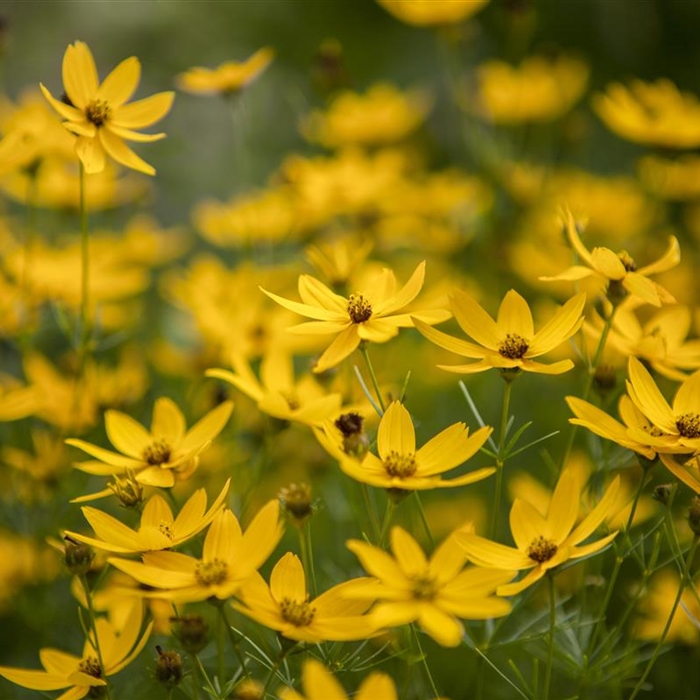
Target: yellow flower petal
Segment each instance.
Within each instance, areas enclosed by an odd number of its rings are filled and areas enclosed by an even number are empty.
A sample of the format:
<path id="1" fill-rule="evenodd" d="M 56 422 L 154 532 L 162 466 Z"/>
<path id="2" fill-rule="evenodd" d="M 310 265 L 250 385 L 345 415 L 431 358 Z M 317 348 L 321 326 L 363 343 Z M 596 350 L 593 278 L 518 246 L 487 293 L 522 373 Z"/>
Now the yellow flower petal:
<path id="1" fill-rule="evenodd" d="M 423 336 L 440 347 L 462 356 L 476 359 L 484 357 L 484 350 L 481 346 L 456 338 L 434 328 L 412 315 L 412 320 L 415 326 Z"/>
<path id="2" fill-rule="evenodd" d="M 54 109 L 65 119 L 73 121 L 79 121 L 83 118 L 83 114 L 80 110 L 73 106 L 66 104 L 61 101 L 54 98 L 46 87 L 40 83 L 40 88 L 44 96 Z"/>
<path id="3" fill-rule="evenodd" d="M 654 282 L 638 273 L 629 272 L 623 281 L 623 287 L 631 294 L 638 297 L 655 306 L 661 306 L 662 301 L 659 294 L 659 288 Z"/>
<path id="4" fill-rule="evenodd" d="M 93 99 L 98 88 L 98 76 L 94 60 L 91 51 L 83 41 L 77 41 L 73 44 L 68 46 L 63 58 L 62 69 L 62 78 L 65 91 L 72 104 L 81 110 L 84 110 L 89 101 Z"/>
<path id="5" fill-rule="evenodd" d="M 275 600 L 279 603 L 285 599 L 299 603 L 304 603 L 307 599 L 308 595 L 304 570 L 300 560 L 296 555 L 288 552 L 279 560 L 273 569 L 270 578 L 270 590 Z"/>
<path id="6" fill-rule="evenodd" d="M 344 330 L 339 334 L 322 354 L 316 362 L 313 368 L 313 373 L 321 373 L 333 367 L 338 364 L 352 353 L 359 345 L 361 340 L 357 332 L 357 326 L 353 324 Z"/>
<path id="7" fill-rule="evenodd" d="M 399 401 L 393 401 L 386 410 L 379 424 L 377 439 L 377 445 L 380 457 L 385 460 L 392 451 L 402 455 L 412 455 L 416 448 L 414 427 L 409 412 Z"/>
<path id="8" fill-rule="evenodd" d="M 546 538 L 552 539 L 557 545 L 561 545 L 569 535 L 578 517 L 580 494 L 582 485 L 574 470 L 565 468 L 560 477 L 553 493 L 548 512 L 544 529 L 539 532 Z"/>
<path id="9" fill-rule="evenodd" d="M 403 573 L 409 578 L 426 571 L 428 567 L 428 563 L 422 549 L 414 539 L 404 530 L 400 527 L 396 526 L 391 529 L 390 538 L 392 551 Z"/>
<path id="10" fill-rule="evenodd" d="M 489 349 L 497 351 L 504 335 L 496 323 L 476 301 L 459 289 L 455 289 L 451 301 L 451 305 L 455 318 L 464 332 L 480 344 Z"/>
<path id="11" fill-rule="evenodd" d="M 117 450 L 135 459 L 143 460 L 144 451 L 153 443 L 153 437 L 142 425 L 126 414 L 115 410 L 108 410 L 105 414 L 105 426 L 108 438 Z"/>
<path id="12" fill-rule="evenodd" d="M 514 548 L 499 544 L 469 533 L 456 533 L 457 540 L 467 553 L 469 559 L 480 566 L 492 567 L 510 570 L 518 570 L 534 566 L 535 562 L 522 552 Z"/>
<path id="13" fill-rule="evenodd" d="M 516 498 L 511 508 L 509 518 L 511 532 L 516 545 L 520 551 L 526 554 L 533 541 L 544 534 L 546 524 L 545 520 L 532 504 L 519 498 Z"/>
<path id="14" fill-rule="evenodd" d="M 591 262 L 594 269 L 610 280 L 622 280 L 627 274 L 625 267 L 618 255 L 608 248 L 602 247 L 595 247 L 591 254 Z"/>
<path id="15" fill-rule="evenodd" d="M 106 153 L 102 143 L 96 138 L 92 138 L 80 136 L 76 139 L 75 150 L 87 174 L 93 174 L 102 172 L 104 170 L 106 161 Z"/>
<path id="16" fill-rule="evenodd" d="M 118 107 L 110 120 L 110 124 L 128 129 L 140 129 L 150 126 L 160 120 L 169 112 L 175 96 L 175 92 L 161 92 L 143 99 Z"/>
<path id="17" fill-rule="evenodd" d="M 582 314 L 586 299 L 585 293 L 579 293 L 567 301 L 554 315 L 533 337 L 529 347 L 527 355 L 531 357 L 538 356 L 546 353 L 558 346 L 573 335 L 580 327 L 583 322 Z"/>
<path id="18" fill-rule="evenodd" d="M 630 357 L 628 364 L 629 381 L 628 386 L 628 393 L 641 412 L 653 423 L 667 433 L 677 434 L 677 430 L 673 412 L 649 373 L 644 367 L 641 362 L 634 357 Z"/>
<path id="19" fill-rule="evenodd" d="M 681 257 L 680 247 L 676 236 L 670 236 L 668 246 L 661 258 L 656 261 L 637 270 L 637 273 L 647 277 L 653 274 L 658 274 L 666 271 L 679 264 Z"/>
<path id="20" fill-rule="evenodd" d="M 112 110 L 120 107 L 132 96 L 138 85 L 141 74 L 141 67 L 138 58 L 132 56 L 122 61 L 110 72 L 94 94 L 94 99 L 106 101 Z"/>
<path id="21" fill-rule="evenodd" d="M 232 401 L 225 401 L 208 413 L 190 428 L 185 435 L 179 447 L 179 451 L 186 453 L 199 449 L 203 445 L 212 441 L 222 431 L 229 419 L 233 410 L 234 404 Z"/>
<path id="22" fill-rule="evenodd" d="M 434 605 L 424 605 L 420 607 L 420 612 L 418 618 L 418 623 L 421 628 L 441 645 L 448 647 L 454 647 L 459 645 L 464 634 L 464 627 L 456 618 L 444 612 Z"/>
<path id="23" fill-rule="evenodd" d="M 520 336 L 530 343 L 534 333 L 534 326 L 531 312 L 527 303 L 523 297 L 514 290 L 510 289 L 505 295 L 500 305 L 497 318 L 497 323 L 499 327 L 499 331 L 506 333 L 514 333 Z"/>
<path id="24" fill-rule="evenodd" d="M 605 519 L 611 517 L 617 504 L 616 501 L 620 483 L 620 478 L 618 474 L 606 490 L 604 495 L 596 506 L 573 531 L 566 541 L 567 545 L 576 545 L 590 536 Z"/>
<path id="25" fill-rule="evenodd" d="M 134 153 L 119 136 L 108 129 L 104 128 L 98 130 L 99 141 L 112 159 L 125 166 L 148 175 L 155 175 L 155 169 Z"/>

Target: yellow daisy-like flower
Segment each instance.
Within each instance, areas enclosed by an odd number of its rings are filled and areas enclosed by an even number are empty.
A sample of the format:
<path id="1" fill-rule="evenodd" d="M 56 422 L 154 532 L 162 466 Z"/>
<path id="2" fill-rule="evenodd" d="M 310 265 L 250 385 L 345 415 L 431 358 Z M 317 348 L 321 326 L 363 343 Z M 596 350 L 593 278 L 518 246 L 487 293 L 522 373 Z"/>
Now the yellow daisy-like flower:
<path id="1" fill-rule="evenodd" d="M 217 513 L 205 538 L 201 560 L 178 552 L 166 551 L 150 552 L 142 555 L 142 563 L 116 558 L 107 559 L 111 565 L 154 589 L 153 596 L 179 602 L 197 602 L 213 597 L 223 601 L 233 596 L 244 582 L 265 562 L 280 541 L 283 531 L 278 501 L 269 501 L 257 514 L 244 533 L 233 513 L 226 508 Z"/>
<path id="2" fill-rule="evenodd" d="M 67 47 L 62 66 L 64 89 L 69 103 L 54 98 L 44 85 L 39 84 L 43 94 L 55 110 L 65 119 L 64 127 L 77 136 L 75 150 L 87 173 L 99 173 L 104 169 L 107 155 L 122 165 L 150 175 L 155 175 L 155 169 L 139 157 L 126 145 L 125 141 L 150 142 L 165 138 L 165 133 L 145 134 L 135 130 L 150 126 L 164 117 L 170 110 L 174 96 L 174 92 L 163 92 L 126 105 L 138 85 L 141 69 L 139 60 L 134 56 L 123 61 L 100 83 L 92 54 L 85 42 L 77 41 Z"/>
<path id="3" fill-rule="evenodd" d="M 233 409 L 233 402 L 228 401 L 219 405 L 188 430 L 182 412 L 170 398 L 161 397 L 155 403 L 150 431 L 126 414 L 115 410 L 105 412 L 105 426 L 108 438 L 119 453 L 113 452 L 79 439 L 69 439 L 65 442 L 82 450 L 99 460 L 79 463 L 75 465 L 79 470 L 98 475 L 120 475 L 132 471 L 140 484 L 169 488 L 177 481 L 188 477 L 198 466 L 198 456 L 222 430 L 229 418 Z M 113 493 L 109 488 L 92 498 Z"/>
<path id="4" fill-rule="evenodd" d="M 173 516 L 172 510 L 164 498 L 159 494 L 153 495 L 144 506 L 138 530 L 133 530 L 112 516 L 92 507 L 83 507 L 82 511 L 85 517 L 93 528 L 97 538 L 89 537 L 74 532 L 66 531 L 67 536 L 96 548 L 117 553 L 131 553 L 162 550 L 175 547 L 187 541 L 209 525 L 217 514 L 223 507 L 230 483 L 230 478 L 209 509 L 206 511 L 207 495 L 204 489 L 197 490 L 182 507 L 177 517 Z"/>
<path id="5" fill-rule="evenodd" d="M 619 476 L 614 479 L 599 502 L 578 525 L 580 505 L 581 485 L 578 476 L 573 469 L 565 469 L 562 473 L 552 496 L 546 517 L 529 502 L 516 498 L 510 512 L 511 531 L 516 547 L 511 547 L 491 541 L 469 532 L 458 533 L 456 537 L 471 561 L 478 565 L 509 570 L 532 570 L 518 582 L 499 586 L 497 593 L 504 596 L 516 595 L 539 580 L 549 571 L 571 559 L 575 559 L 590 555 L 601 550 L 617 535 L 617 531 L 588 544 L 581 545 L 606 519 L 613 515 L 617 505 L 616 497 L 620 481 Z"/>
<path id="6" fill-rule="evenodd" d="M 574 363 L 568 358 L 548 365 L 532 359 L 547 353 L 563 343 L 578 331 L 583 322 L 582 312 L 585 302 L 585 293 L 579 293 L 566 302 L 539 331 L 535 333 L 531 311 L 526 301 L 515 290 L 509 290 L 501 303 L 496 321 L 471 297 L 461 290 L 455 289 L 450 299 L 451 308 L 457 321 L 464 332 L 475 340 L 478 344 L 459 339 L 431 327 L 414 318 L 416 328 L 428 339 L 439 346 L 451 352 L 480 361 L 463 365 L 437 365 L 442 369 L 457 373 L 473 373 L 495 368 L 508 371 L 524 371 L 547 374 L 560 374 L 572 368 Z"/>
<path id="7" fill-rule="evenodd" d="M 8 667 L 0 667 L 0 675 L 20 686 L 37 691 L 49 691 L 68 688 L 58 700 L 79 700 L 85 697 L 99 697 L 101 689 L 108 685 L 108 677 L 121 671 L 138 656 L 148 640 L 153 626 L 151 621 L 139 640 L 143 616 L 143 606 L 141 600 L 135 601 L 123 627 L 119 629 L 103 616 L 95 620 L 97 640 L 104 666 L 99 663 L 96 647 L 88 638 L 84 645 L 83 653 L 81 657 L 52 648 L 41 649 L 39 653 L 44 670 L 27 670 Z"/>
<path id="8" fill-rule="evenodd" d="M 379 4 L 398 19 L 408 24 L 421 27 L 455 24 L 463 21 L 480 11 L 490 0 L 376 0 Z"/>
<path id="9" fill-rule="evenodd" d="M 482 427 L 470 436 L 468 427 L 463 423 L 455 423 L 438 434 L 417 450 L 414 427 L 409 412 L 399 401 L 395 401 L 386 410 L 380 421 L 377 438 L 378 457 L 369 451 L 357 459 L 343 451 L 343 435 L 337 426 L 326 423 L 323 434 L 319 431 L 315 432 L 326 449 L 338 459 L 343 472 L 357 481 L 377 487 L 402 491 L 425 490 L 460 486 L 473 483 L 488 477 L 496 471 L 491 467 L 478 469 L 450 480 L 442 480 L 441 474 L 460 465 L 475 455 L 488 439 L 493 429 L 489 427 Z"/>
<path id="10" fill-rule="evenodd" d="M 268 47 L 264 47 L 256 52 L 243 62 L 228 61 L 221 64 L 216 69 L 210 69 L 202 67 L 195 67 L 177 76 L 177 85 L 181 90 L 195 94 L 232 94 L 240 91 L 260 76 L 273 60 L 275 51 Z"/>
<path id="11" fill-rule="evenodd" d="M 568 209 L 565 213 L 565 229 L 571 246 L 584 264 L 572 266 L 556 276 L 540 277 L 541 280 L 550 281 L 561 280 L 576 281 L 593 276 L 605 282 L 607 296 L 613 302 L 618 302 L 629 294 L 658 307 L 663 303 L 674 303 L 675 300 L 671 294 L 658 284 L 649 279 L 649 276 L 669 270 L 680 262 L 680 249 L 678 241 L 674 236 L 670 236 L 667 250 L 658 260 L 639 269 L 628 252 L 624 250 L 616 253 L 606 247 L 597 247 L 590 251 L 583 245 L 572 214 Z"/>
<path id="12" fill-rule="evenodd" d="M 619 136 L 633 142 L 653 146 L 678 149 L 690 149 L 700 146 L 700 102 L 695 95 L 680 91 L 670 80 L 661 79 L 652 84 L 635 79 L 628 88 L 619 83 L 613 83 L 608 86 L 605 93 L 594 96 L 593 105 L 595 111 L 608 127 Z"/>
<path id="13" fill-rule="evenodd" d="M 290 688 L 282 688 L 279 692 L 280 700 L 349 700 L 349 696 L 345 692 L 343 688 L 330 671 L 320 662 L 311 658 L 305 662 L 302 672 L 302 683 L 303 695 Z M 395 685 L 389 676 L 383 673 L 375 672 L 364 679 L 357 692 L 352 696 L 354 700 L 399 700 Z"/>
<path id="14" fill-rule="evenodd" d="M 363 613 L 370 607 L 371 601 L 353 599 L 350 595 L 352 591 L 366 587 L 368 583 L 367 579 L 356 579 L 337 585 L 309 601 L 304 570 L 298 557 L 288 552 L 281 558 L 272 571 L 269 586 L 257 573 L 244 583 L 236 595 L 243 604 L 233 603 L 234 608 L 263 625 L 278 632 L 287 639 L 317 644 L 326 641 L 345 641 L 366 639 L 376 634 L 376 628 Z"/>
<path id="15" fill-rule="evenodd" d="M 493 596 L 495 589 L 513 578 L 513 571 L 470 567 L 465 569 L 465 554 L 453 534 L 441 543 L 428 561 L 420 545 L 404 530 L 397 526 L 392 528 L 390 537 L 393 556 L 381 549 L 359 540 L 350 540 L 346 546 L 357 556 L 368 573 L 377 579 L 375 586 L 352 592 L 353 597 L 370 598 L 380 601 L 370 610 L 370 617 L 377 627 L 390 628 L 415 622 L 429 635 L 442 646 L 458 646 L 465 630 L 458 618 L 477 620 L 499 617 L 509 613 L 511 605 L 506 601 Z"/>
<path id="16" fill-rule="evenodd" d="M 429 325 L 449 318 L 449 312 L 443 309 L 410 311 L 408 307 L 422 289 L 425 273 L 425 262 L 421 262 L 409 280 L 401 289 L 397 290 L 397 283 L 393 272 L 387 268 L 371 280 L 364 289 L 345 298 L 335 293 L 325 285 L 310 275 L 301 275 L 298 284 L 299 293 L 303 303 L 286 299 L 263 289 L 261 290 L 279 304 L 295 313 L 315 319 L 288 329 L 295 333 L 318 335 L 336 335 L 335 339 L 316 362 L 313 371 L 317 373 L 323 372 L 338 364 L 355 350 L 362 341 L 381 343 L 386 342 L 397 335 L 400 327 L 410 327 L 414 325 L 412 317 L 416 317 Z"/>

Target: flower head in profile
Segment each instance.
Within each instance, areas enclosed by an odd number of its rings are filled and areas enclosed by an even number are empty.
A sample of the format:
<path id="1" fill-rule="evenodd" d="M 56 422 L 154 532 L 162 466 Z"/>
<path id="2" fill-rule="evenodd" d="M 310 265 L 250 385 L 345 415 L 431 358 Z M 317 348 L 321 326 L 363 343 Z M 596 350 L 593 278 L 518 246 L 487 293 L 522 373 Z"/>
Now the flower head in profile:
<path id="1" fill-rule="evenodd" d="M 122 554 L 170 549 L 184 543 L 209 525 L 217 514 L 223 507 L 230 483 L 229 479 L 209 509 L 206 509 L 207 497 L 205 489 L 198 489 L 183 506 L 178 515 L 174 517 L 170 506 L 160 494 L 155 494 L 148 500 L 143 509 L 138 530 L 133 530 L 112 516 L 92 507 L 82 507 L 83 514 L 91 525 L 97 537 L 89 537 L 73 532 L 67 531 L 66 536 L 95 548 Z"/>
<path id="2" fill-rule="evenodd" d="M 339 460 L 342 471 L 355 480 L 380 488 L 395 489 L 399 492 L 461 486 L 485 479 L 496 471 L 491 467 L 478 469 L 449 480 L 440 478 L 442 474 L 460 465 L 475 455 L 489 438 L 493 428 L 483 426 L 470 436 L 468 427 L 462 422 L 451 425 L 417 449 L 415 431 L 409 412 L 399 401 L 394 401 L 387 409 L 380 421 L 377 438 L 378 456 L 370 452 L 362 452 L 358 455 L 348 454 L 344 447 L 347 437 L 343 432 L 342 426 L 326 424 L 323 433 L 316 431 L 316 435 L 329 452 Z"/>
<path id="3" fill-rule="evenodd" d="M 409 307 L 422 288 L 425 274 L 425 262 L 421 262 L 407 282 L 400 290 L 393 272 L 386 267 L 369 282 L 365 288 L 350 295 L 346 298 L 335 293 L 325 285 L 310 275 L 301 275 L 297 286 L 303 303 L 284 298 L 263 289 L 262 291 L 279 304 L 291 311 L 316 320 L 294 326 L 288 330 L 295 333 L 318 335 L 335 335 L 334 339 L 316 362 L 313 372 L 323 372 L 335 366 L 348 356 L 364 341 L 380 343 L 387 342 L 398 334 L 399 328 L 414 326 L 412 316 L 430 324 L 449 318 L 449 312 L 442 309 L 409 311 Z"/>
<path id="4" fill-rule="evenodd" d="M 107 156 L 127 167 L 151 175 L 155 175 L 155 169 L 139 157 L 126 145 L 125 141 L 146 142 L 156 141 L 165 137 L 165 133 L 145 134 L 137 130 L 151 125 L 163 118 L 170 110 L 174 96 L 174 92 L 164 92 L 127 104 L 138 85 L 141 69 L 139 60 L 134 56 L 123 61 L 100 83 L 92 54 L 85 42 L 77 41 L 68 47 L 64 55 L 62 68 L 64 88 L 67 102 L 54 98 L 44 85 L 40 84 L 43 94 L 59 115 L 65 119 L 64 127 L 77 136 L 75 150 L 87 173 L 99 173 L 104 169 Z"/>
<path id="5" fill-rule="evenodd" d="M 287 639 L 312 643 L 320 643 L 324 641 L 342 641 L 366 639 L 376 634 L 376 628 L 363 613 L 371 606 L 371 600 L 352 599 L 351 591 L 365 588 L 369 582 L 366 578 L 347 581 L 331 588 L 313 599 L 309 598 L 304 570 L 300 560 L 293 553 L 286 553 L 272 569 L 269 586 L 260 575 L 255 574 L 242 585 L 236 596 L 243 604 L 233 603 L 235 609 L 269 628 L 277 631 Z"/>
<path id="6" fill-rule="evenodd" d="M 379 548 L 360 540 L 352 540 L 347 543 L 348 548 L 357 556 L 367 572 L 376 579 L 376 586 L 355 590 L 352 596 L 377 600 L 369 615 L 377 627 L 389 628 L 415 622 L 430 636 L 443 646 L 458 646 L 465 630 L 458 618 L 476 620 L 495 618 L 507 614 L 512 606 L 506 601 L 494 596 L 495 589 L 513 578 L 514 571 L 470 567 L 465 568 L 466 556 L 453 535 L 448 536 L 428 559 L 416 541 L 402 527 L 394 526 L 390 534 L 392 555 Z"/>
<path id="7" fill-rule="evenodd" d="M 108 677 L 117 674 L 132 662 L 145 646 L 153 626 L 152 621 L 139 639 L 143 618 L 143 605 L 140 599 L 132 602 L 131 611 L 122 627 L 118 628 L 109 620 L 103 617 L 97 618 L 95 622 L 97 645 L 88 638 L 85 642 L 81 657 L 52 648 L 41 649 L 39 654 L 44 670 L 27 670 L 0 666 L 0 675 L 22 687 L 39 691 L 49 691 L 69 688 L 60 697 L 66 700 L 79 700 L 87 696 L 98 697 L 100 689 L 108 684 Z M 99 662 L 97 648 L 99 648 L 103 665 Z"/>
<path id="8" fill-rule="evenodd" d="M 201 559 L 177 552 L 169 551 L 148 552 L 142 555 L 142 563 L 118 558 L 109 558 L 109 563 L 141 583 L 154 588 L 153 597 L 162 598 L 178 602 L 197 602 L 213 597 L 223 601 L 233 596 L 240 587 L 268 558 L 281 539 L 283 531 L 278 501 L 269 501 L 256 515 L 246 530 L 242 532 L 239 522 L 230 510 L 224 509 L 217 513 L 205 537 Z"/>
<path id="9" fill-rule="evenodd" d="M 560 374 L 572 368 L 574 363 L 568 359 L 546 364 L 533 359 L 553 350 L 575 334 L 583 322 L 582 312 L 585 302 L 585 294 L 579 293 L 566 302 L 538 332 L 534 331 L 533 318 L 527 302 L 513 289 L 504 296 L 495 321 L 468 293 L 455 289 L 450 301 L 454 315 L 462 330 L 479 344 L 459 339 L 428 326 L 415 318 L 416 328 L 427 338 L 439 346 L 452 352 L 479 361 L 462 365 L 438 365 L 442 369 L 457 373 L 473 373 L 495 368 L 507 371 L 524 371 L 547 374 Z"/>
<path id="10" fill-rule="evenodd" d="M 660 306 L 664 303 L 675 303 L 673 296 L 659 284 L 648 278 L 652 275 L 662 273 L 676 266 L 680 261 L 680 249 L 678 241 L 674 236 L 670 237 L 666 252 L 655 262 L 640 268 L 626 250 L 616 253 L 606 247 L 596 247 L 590 252 L 584 245 L 580 237 L 576 223 L 571 212 L 566 210 L 564 225 L 570 245 L 584 264 L 572 266 L 558 275 L 539 278 L 546 281 L 564 280 L 576 281 L 589 277 L 594 277 L 606 284 L 606 294 L 611 302 L 618 303 L 628 295 L 632 295 L 647 303 Z"/>
<path id="11" fill-rule="evenodd" d="M 483 8 L 490 0 L 377 0 L 379 4 L 398 19 L 408 24 L 421 27 L 456 24 L 466 20 Z"/>
<path id="12" fill-rule="evenodd" d="M 617 493 L 620 481 L 619 476 L 613 480 L 598 503 L 578 524 L 580 507 L 581 485 L 579 477 L 573 469 L 569 468 L 563 471 L 552 495 L 547 514 L 543 514 L 527 501 L 516 497 L 510 512 L 511 531 L 516 547 L 511 547 L 488 540 L 470 532 L 457 533 L 456 537 L 471 561 L 478 565 L 509 570 L 531 570 L 517 582 L 499 586 L 497 593 L 505 596 L 516 595 L 538 581 L 549 571 L 571 559 L 575 559 L 590 555 L 603 549 L 618 533 L 614 532 L 591 543 L 582 544 L 617 508 Z"/>
<path id="13" fill-rule="evenodd" d="M 320 662 L 310 657 L 305 663 L 302 672 L 302 683 L 303 695 L 288 687 L 280 689 L 279 696 L 281 700 L 349 700 L 349 696 L 345 692 L 343 688 L 330 671 Z M 353 700 L 398 700 L 398 694 L 393 681 L 388 675 L 375 671 L 364 679 L 356 694 L 352 695 Z"/>
<path id="14" fill-rule="evenodd" d="M 274 59 L 274 51 L 268 47 L 264 47 L 253 54 L 243 62 L 230 61 L 224 62 L 214 69 L 199 67 L 192 68 L 177 77 L 177 85 L 181 90 L 194 94 L 233 94 L 238 93 L 260 76 Z"/>
<path id="15" fill-rule="evenodd" d="M 97 461 L 76 463 L 76 468 L 97 475 L 119 475 L 133 472 L 139 484 L 170 488 L 178 481 L 188 477 L 198 467 L 198 456 L 222 430 L 231 415 L 233 402 L 228 401 L 218 405 L 187 431 L 183 414 L 170 398 L 162 397 L 155 402 L 150 431 L 145 428 L 131 417 L 117 410 L 108 410 L 105 414 L 105 427 L 109 440 L 119 452 L 113 452 L 79 439 L 68 439 L 67 443 L 95 457 Z M 92 497 L 109 496 L 113 490 L 107 489 Z"/>

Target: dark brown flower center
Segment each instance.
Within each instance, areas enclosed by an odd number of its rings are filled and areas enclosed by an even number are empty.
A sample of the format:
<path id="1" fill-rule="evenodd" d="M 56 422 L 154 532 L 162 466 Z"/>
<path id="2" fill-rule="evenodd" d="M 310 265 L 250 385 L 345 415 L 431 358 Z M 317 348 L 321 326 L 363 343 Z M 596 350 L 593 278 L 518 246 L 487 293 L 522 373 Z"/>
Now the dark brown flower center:
<path id="1" fill-rule="evenodd" d="M 316 609 L 306 601 L 300 603 L 284 597 L 279 604 L 280 608 L 280 613 L 284 620 L 297 627 L 308 626 L 313 620 L 315 615 Z"/>
<path id="2" fill-rule="evenodd" d="M 88 656 L 79 663 L 79 671 L 95 678 L 102 678 L 102 670 L 96 657 Z"/>
<path id="3" fill-rule="evenodd" d="M 174 535 L 172 528 L 173 522 L 161 521 L 158 527 L 159 531 L 163 534 L 169 539 L 172 540 Z"/>
<path id="4" fill-rule="evenodd" d="M 426 574 L 419 574 L 412 577 L 412 591 L 414 599 L 425 600 L 429 600 L 434 598 L 438 590 L 437 582 L 431 577 Z"/>
<path id="5" fill-rule="evenodd" d="M 164 439 L 157 439 L 150 445 L 145 448 L 142 455 L 143 460 L 150 465 L 157 466 L 168 462 L 171 456 L 172 448 Z"/>
<path id="6" fill-rule="evenodd" d="M 676 421 L 676 426 L 680 435 L 686 438 L 700 438 L 700 414 L 691 412 L 689 412 L 678 417 Z"/>
<path id="7" fill-rule="evenodd" d="M 108 121 L 111 115 L 111 109 L 106 101 L 102 100 L 93 100 L 85 107 L 85 114 L 88 121 L 98 127 L 101 126 Z"/>
<path id="8" fill-rule="evenodd" d="M 557 553 L 558 549 L 556 543 L 551 540 L 547 539 L 542 536 L 540 536 L 533 540 L 528 549 L 528 556 L 534 561 L 541 563 L 548 561 Z"/>
<path id="9" fill-rule="evenodd" d="M 195 577 L 200 584 L 204 586 L 209 586 L 223 583 L 227 577 L 227 563 L 221 560 L 217 558 L 210 561 L 202 561 L 197 564 L 195 570 Z"/>
<path id="10" fill-rule="evenodd" d="M 500 344 L 498 350 L 499 354 L 509 359 L 518 359 L 522 358 L 529 348 L 528 342 L 524 338 L 517 334 L 507 333 L 504 340 Z"/>
<path id="11" fill-rule="evenodd" d="M 369 301 L 365 299 L 362 294 L 351 294 L 348 300 L 347 307 L 347 311 L 353 323 L 358 324 L 367 321 L 372 315 L 372 307 Z"/>
<path id="12" fill-rule="evenodd" d="M 637 270 L 637 266 L 635 262 L 628 252 L 623 250 L 624 251 L 619 252 L 618 256 L 624 267 L 627 272 L 633 272 Z"/>
<path id="13" fill-rule="evenodd" d="M 384 467 L 388 475 L 401 478 L 410 477 L 417 471 L 417 466 L 414 453 L 406 454 L 401 454 L 392 450 L 383 461 Z"/>

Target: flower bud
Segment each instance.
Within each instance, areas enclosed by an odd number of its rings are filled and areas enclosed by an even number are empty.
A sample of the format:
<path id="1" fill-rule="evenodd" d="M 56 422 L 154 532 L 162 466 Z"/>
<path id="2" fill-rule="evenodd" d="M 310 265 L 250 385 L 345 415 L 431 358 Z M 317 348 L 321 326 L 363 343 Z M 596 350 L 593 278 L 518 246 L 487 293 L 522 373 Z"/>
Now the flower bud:
<path id="1" fill-rule="evenodd" d="M 313 515 L 314 509 L 311 497 L 311 489 L 309 485 L 305 483 L 291 483 L 279 491 L 278 497 L 285 511 L 294 525 L 300 527 L 307 519 Z"/>
<path id="2" fill-rule="evenodd" d="M 616 387 L 616 370 L 614 366 L 605 364 L 601 364 L 596 368 L 593 379 L 595 389 L 596 389 L 599 394 L 604 395 Z"/>
<path id="3" fill-rule="evenodd" d="M 257 681 L 251 678 L 246 678 L 239 682 L 235 687 L 229 696 L 229 700 L 263 700 L 265 693 L 265 689 L 263 685 Z"/>
<path id="4" fill-rule="evenodd" d="M 334 425 L 341 432 L 343 439 L 342 445 L 345 453 L 359 459 L 363 458 L 369 447 L 369 439 L 364 429 L 364 418 L 359 414 L 355 412 L 351 412 L 342 415 L 335 421 Z"/>
<path id="5" fill-rule="evenodd" d="M 201 651 L 209 642 L 209 627 L 206 621 L 199 615 L 193 614 L 190 614 L 170 619 L 175 624 L 173 632 L 185 651 L 191 654 L 195 654 Z"/>
<path id="6" fill-rule="evenodd" d="M 91 548 L 86 544 L 78 542 L 65 535 L 64 539 L 66 543 L 64 550 L 64 557 L 66 565 L 71 573 L 80 576 L 86 574 L 90 569 L 95 555 Z"/>
<path id="7" fill-rule="evenodd" d="M 696 537 L 700 536 L 700 500 L 697 496 L 693 498 L 688 514 L 688 523 L 690 528 Z"/>
<path id="8" fill-rule="evenodd" d="M 137 508 L 143 503 L 143 488 L 140 483 L 136 480 L 134 472 L 129 470 L 125 479 L 120 479 L 116 476 L 113 482 L 108 483 L 108 486 L 126 508 Z"/>
<path id="9" fill-rule="evenodd" d="M 156 670 L 155 674 L 158 682 L 171 687 L 176 685 L 181 681 L 183 673 L 183 665 L 181 655 L 175 651 L 169 651 L 163 652 L 160 646 L 156 644 L 156 650 L 158 654 L 156 661 Z"/>
<path id="10" fill-rule="evenodd" d="M 669 484 L 662 484 L 655 487 L 652 493 L 652 498 L 657 501 L 664 505 L 668 505 L 670 498 L 674 488 L 672 484 L 668 483 Z"/>

